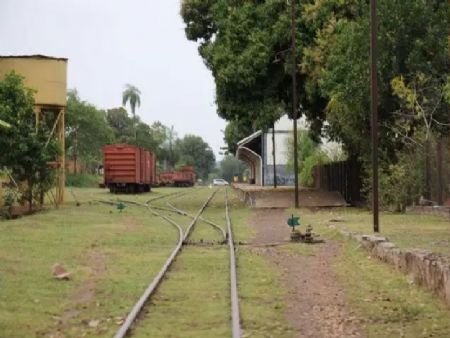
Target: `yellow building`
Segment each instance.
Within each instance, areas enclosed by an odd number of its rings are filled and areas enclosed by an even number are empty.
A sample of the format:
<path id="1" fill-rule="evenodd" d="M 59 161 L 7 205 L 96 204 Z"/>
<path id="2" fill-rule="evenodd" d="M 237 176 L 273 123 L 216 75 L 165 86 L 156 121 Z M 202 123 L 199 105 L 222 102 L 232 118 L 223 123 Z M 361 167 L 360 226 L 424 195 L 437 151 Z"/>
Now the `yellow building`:
<path id="1" fill-rule="evenodd" d="M 62 203 L 64 196 L 65 175 L 64 173 L 65 165 L 64 160 L 65 156 L 64 151 L 64 125 L 66 104 L 67 86 L 67 59 L 51 57 L 40 55 L 32 55 L 30 56 L 0 56 L 0 79 L 3 79 L 5 75 L 13 70 L 24 77 L 25 86 L 34 89 L 36 92 L 34 96 L 35 100 L 36 124 L 41 123 L 47 123 L 51 129 L 53 136 L 57 137 L 61 145 L 63 152 L 56 162 L 59 172 L 58 185 L 56 195 L 57 203 Z"/>

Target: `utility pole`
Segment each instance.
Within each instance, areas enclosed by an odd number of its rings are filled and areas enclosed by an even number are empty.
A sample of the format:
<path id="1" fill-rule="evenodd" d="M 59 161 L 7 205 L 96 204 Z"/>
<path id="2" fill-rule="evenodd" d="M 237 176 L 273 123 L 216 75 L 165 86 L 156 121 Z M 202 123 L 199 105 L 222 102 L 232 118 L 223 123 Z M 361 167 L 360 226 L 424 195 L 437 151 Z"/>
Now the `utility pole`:
<path id="1" fill-rule="evenodd" d="M 292 46 L 291 45 L 292 62 L 292 109 L 294 141 L 294 167 L 295 189 L 295 208 L 299 208 L 299 193 L 298 170 L 298 155 L 297 124 L 298 114 L 297 85 L 297 74 L 296 51 L 296 21 L 295 0 L 291 0 L 291 28 Z"/>
<path id="2" fill-rule="evenodd" d="M 272 128 L 272 147 L 273 165 L 273 172 L 274 180 L 273 182 L 274 188 L 277 188 L 277 180 L 276 161 L 276 155 L 275 136 L 275 123 L 273 123 Z"/>
<path id="3" fill-rule="evenodd" d="M 437 153 L 437 166 L 438 190 L 437 195 L 438 205 L 442 206 L 443 204 L 443 175 L 443 164 L 442 143 L 442 139 L 440 135 L 437 140 L 437 149 L 436 147 Z"/>
<path id="4" fill-rule="evenodd" d="M 377 14 L 376 12 L 377 4 L 376 0 L 370 0 L 370 24 L 371 28 L 370 33 L 370 64 L 371 72 L 370 70 L 371 94 L 371 128 L 372 150 L 372 168 L 373 172 L 372 174 L 373 178 L 372 185 L 372 193 L 373 230 L 377 233 L 380 231 L 379 226 L 379 204 L 378 181 L 378 112 L 377 105 L 378 107 L 377 96 Z"/>

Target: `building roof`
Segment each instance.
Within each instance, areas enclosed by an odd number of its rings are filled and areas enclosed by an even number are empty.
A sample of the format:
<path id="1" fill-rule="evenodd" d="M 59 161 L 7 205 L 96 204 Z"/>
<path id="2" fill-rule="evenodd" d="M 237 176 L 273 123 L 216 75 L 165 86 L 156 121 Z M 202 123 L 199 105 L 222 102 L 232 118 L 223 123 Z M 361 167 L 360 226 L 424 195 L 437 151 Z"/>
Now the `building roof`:
<path id="1" fill-rule="evenodd" d="M 61 61 L 65 61 L 69 60 L 67 58 L 55 57 L 37 54 L 35 55 L 14 55 L 4 56 L 0 55 L 0 59 L 13 58 L 20 58 L 37 59 L 56 60 Z"/>
<path id="2" fill-rule="evenodd" d="M 261 135 L 262 133 L 262 131 L 260 130 L 241 140 L 236 144 L 239 146 L 241 146 L 246 144 L 250 142 Z"/>

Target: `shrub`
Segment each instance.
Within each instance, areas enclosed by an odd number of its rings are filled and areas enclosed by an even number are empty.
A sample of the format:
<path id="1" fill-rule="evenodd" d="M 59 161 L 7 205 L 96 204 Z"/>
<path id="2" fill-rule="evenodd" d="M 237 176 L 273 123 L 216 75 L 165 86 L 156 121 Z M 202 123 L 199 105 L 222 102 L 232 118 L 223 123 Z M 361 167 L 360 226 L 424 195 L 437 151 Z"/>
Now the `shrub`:
<path id="1" fill-rule="evenodd" d="M 67 173 L 66 176 L 66 186 L 85 188 L 94 187 L 98 187 L 99 179 L 99 177 L 95 175 L 83 174 L 71 174 Z"/>

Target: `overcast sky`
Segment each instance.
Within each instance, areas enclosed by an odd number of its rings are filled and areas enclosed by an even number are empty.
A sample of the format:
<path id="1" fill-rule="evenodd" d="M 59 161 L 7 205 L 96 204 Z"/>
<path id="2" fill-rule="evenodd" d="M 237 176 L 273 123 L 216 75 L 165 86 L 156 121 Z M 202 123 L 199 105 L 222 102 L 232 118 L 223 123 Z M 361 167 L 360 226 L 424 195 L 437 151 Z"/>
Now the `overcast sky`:
<path id="1" fill-rule="evenodd" d="M 179 14 L 180 0 L 0 0 L 0 55 L 37 54 L 69 58 L 68 75 L 68 87 L 77 89 L 81 98 L 103 109 L 120 106 L 122 92 L 126 83 L 133 84 L 141 90 L 141 107 L 136 111 L 147 124 L 157 120 L 169 126 L 173 125 L 180 136 L 190 133 L 199 135 L 209 143 L 217 155 L 223 143 L 223 132 L 226 123 L 217 116 L 214 100 L 214 80 L 198 55 L 196 43 L 186 40 L 183 23 Z"/>

